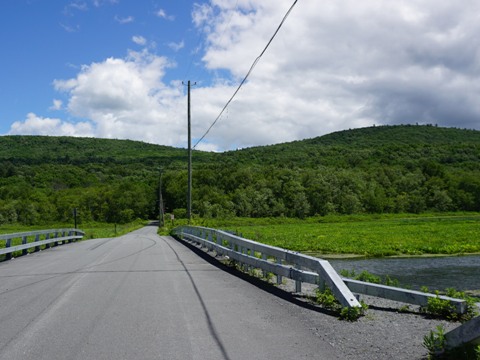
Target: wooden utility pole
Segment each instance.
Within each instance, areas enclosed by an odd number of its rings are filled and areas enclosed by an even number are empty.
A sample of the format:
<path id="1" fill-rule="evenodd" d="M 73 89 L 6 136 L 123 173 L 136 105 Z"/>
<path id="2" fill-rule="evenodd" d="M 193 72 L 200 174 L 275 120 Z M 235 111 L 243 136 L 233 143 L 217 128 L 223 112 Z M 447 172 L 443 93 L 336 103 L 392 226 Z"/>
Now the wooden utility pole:
<path id="1" fill-rule="evenodd" d="M 191 136 L 191 102 L 190 97 L 191 81 L 189 80 L 187 84 L 188 100 L 188 179 L 187 202 L 187 214 L 188 222 L 190 225 L 191 219 L 192 185 L 192 159 Z"/>
<path id="2" fill-rule="evenodd" d="M 165 223 L 164 214 L 164 208 L 162 192 L 162 170 L 160 170 L 159 189 L 159 226 L 162 227 L 163 227 Z"/>

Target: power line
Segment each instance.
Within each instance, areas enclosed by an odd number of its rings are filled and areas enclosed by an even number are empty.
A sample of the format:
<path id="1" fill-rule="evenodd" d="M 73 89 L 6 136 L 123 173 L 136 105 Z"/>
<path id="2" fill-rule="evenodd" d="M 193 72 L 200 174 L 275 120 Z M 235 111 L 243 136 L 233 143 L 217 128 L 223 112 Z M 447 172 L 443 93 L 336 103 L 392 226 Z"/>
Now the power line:
<path id="1" fill-rule="evenodd" d="M 296 4 L 299 0 L 295 0 L 289 9 L 284 16 L 281 22 L 272 36 L 263 50 L 260 54 L 254 61 L 246 75 L 241 82 L 231 97 L 227 102 L 217 117 L 204 134 L 196 143 L 193 147 L 194 150 L 198 144 L 204 139 L 213 127 L 218 121 L 224 112 L 246 81 L 261 58 L 264 54 L 279 31 L 285 21 Z"/>

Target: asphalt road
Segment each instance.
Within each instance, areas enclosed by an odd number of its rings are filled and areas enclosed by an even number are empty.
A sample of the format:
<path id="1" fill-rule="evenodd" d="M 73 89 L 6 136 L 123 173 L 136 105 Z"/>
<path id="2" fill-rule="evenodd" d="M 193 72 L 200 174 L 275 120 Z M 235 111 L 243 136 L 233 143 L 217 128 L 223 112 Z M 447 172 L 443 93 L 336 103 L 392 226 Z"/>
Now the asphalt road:
<path id="1" fill-rule="evenodd" d="M 69 244 L 0 263 L 0 360 L 107 359 L 199 359 L 203 360 L 228 359 L 344 359 L 330 344 L 315 334 L 316 329 L 309 327 L 311 317 L 328 315 L 316 313 L 274 295 L 213 265 L 174 238 L 157 236 L 155 226 L 149 226 L 122 237 L 92 240 Z"/>

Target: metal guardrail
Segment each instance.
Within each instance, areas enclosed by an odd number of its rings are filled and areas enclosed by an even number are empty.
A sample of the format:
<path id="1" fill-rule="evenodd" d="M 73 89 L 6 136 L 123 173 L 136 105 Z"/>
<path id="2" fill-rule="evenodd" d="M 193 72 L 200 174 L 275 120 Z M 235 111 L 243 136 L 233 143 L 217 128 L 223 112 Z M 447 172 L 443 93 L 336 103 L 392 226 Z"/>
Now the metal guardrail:
<path id="1" fill-rule="evenodd" d="M 228 256 L 243 265 L 261 269 L 265 272 L 269 272 L 277 275 L 277 282 L 281 283 L 283 276 L 296 281 L 296 290 L 301 292 L 301 282 L 315 283 L 322 287 L 329 286 L 337 300 L 345 307 L 360 307 L 361 305 L 328 261 L 275 247 L 262 244 L 230 234 L 226 232 L 207 228 L 187 226 L 175 229 L 175 233 L 181 238 L 197 242 L 203 246 L 215 251 L 219 254 Z"/>
<path id="2" fill-rule="evenodd" d="M 82 239 L 85 234 L 81 230 L 75 229 L 51 229 L 49 230 L 44 230 L 0 235 L 0 245 L 4 241 L 4 246 L 0 248 L 0 255 L 6 255 L 6 260 L 11 259 L 14 252 L 22 251 L 22 255 L 26 255 L 28 253 L 28 249 L 35 248 L 35 251 L 39 251 L 41 246 L 45 245 L 45 248 L 50 248 L 53 243 L 54 247 L 60 243 L 69 243 L 76 240 Z M 13 244 L 17 242 L 17 246 Z"/>
<path id="3" fill-rule="evenodd" d="M 258 243 L 223 231 L 203 227 L 183 226 L 174 229 L 174 233 L 182 239 L 196 242 L 209 249 L 214 250 L 221 255 L 226 255 L 244 265 L 262 269 L 264 273 L 269 272 L 277 275 L 277 283 L 281 283 L 283 276 L 295 280 L 297 293 L 301 291 L 301 282 L 316 284 L 322 289 L 328 286 L 342 306 L 356 307 L 360 305 L 353 293 L 368 295 L 421 306 L 426 306 L 429 298 L 438 298 L 449 301 L 455 308 L 456 313 L 466 313 L 467 305 L 465 300 L 400 288 L 371 283 L 340 277 L 328 261 L 291 251 Z"/>
<path id="4" fill-rule="evenodd" d="M 465 345 L 465 344 L 480 345 L 480 317 L 476 317 L 445 334 L 446 346 L 447 349 L 453 349 Z"/>

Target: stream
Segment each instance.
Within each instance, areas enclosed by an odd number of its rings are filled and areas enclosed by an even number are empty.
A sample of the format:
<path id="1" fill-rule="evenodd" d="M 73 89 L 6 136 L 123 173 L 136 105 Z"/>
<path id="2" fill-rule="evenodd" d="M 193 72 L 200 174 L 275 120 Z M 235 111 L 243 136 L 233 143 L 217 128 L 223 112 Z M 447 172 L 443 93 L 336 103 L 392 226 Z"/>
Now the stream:
<path id="1" fill-rule="evenodd" d="M 343 269 L 350 270 L 354 270 L 357 274 L 365 270 L 375 275 L 384 277 L 388 275 L 392 278 L 397 279 L 402 287 L 407 286 L 417 290 L 426 285 L 430 291 L 437 290 L 443 290 L 447 288 L 454 288 L 458 290 L 480 290 L 480 255 L 471 255 L 469 256 L 439 257 L 390 258 L 354 259 L 334 259 L 328 260 L 337 272 Z"/>

